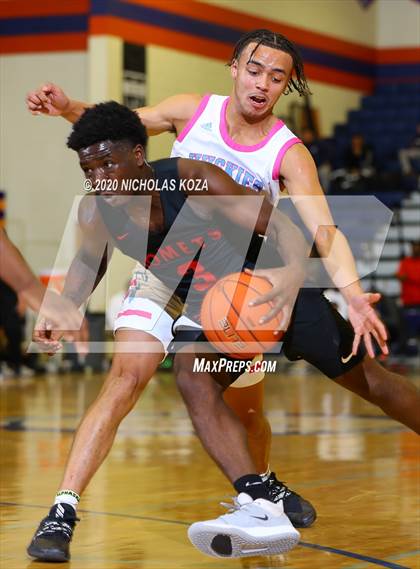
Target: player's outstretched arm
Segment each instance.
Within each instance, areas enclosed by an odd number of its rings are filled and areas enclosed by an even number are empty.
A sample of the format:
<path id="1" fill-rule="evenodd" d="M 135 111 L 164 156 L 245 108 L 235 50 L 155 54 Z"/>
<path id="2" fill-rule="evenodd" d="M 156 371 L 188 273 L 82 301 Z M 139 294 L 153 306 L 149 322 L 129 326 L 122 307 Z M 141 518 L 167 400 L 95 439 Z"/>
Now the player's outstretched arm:
<path id="1" fill-rule="evenodd" d="M 156 135 L 165 132 L 170 132 L 179 134 L 190 119 L 191 119 L 200 103 L 203 95 L 195 94 L 181 94 L 169 97 L 155 105 L 134 109 L 139 116 L 147 131 L 148 135 Z"/>
<path id="2" fill-rule="evenodd" d="M 65 280 L 62 297 L 65 301 L 79 307 L 87 300 L 101 280 L 107 269 L 108 262 L 112 254 L 112 246 L 108 241 L 109 236 L 96 209 L 96 196 L 85 196 L 80 203 L 78 215 L 82 236 L 81 245 L 71 264 Z M 52 353 L 61 348 L 60 340 L 63 335 L 63 327 L 59 324 L 57 325 L 46 316 L 37 323 L 33 339 L 40 344 L 44 350 Z"/>
<path id="3" fill-rule="evenodd" d="M 64 285 L 63 295 L 71 300 L 78 306 L 84 303 L 95 289 L 106 272 L 114 248 L 110 240 L 109 235 L 96 206 L 96 200 L 101 198 L 93 195 L 82 198 L 79 207 L 78 218 L 82 236 L 80 247 L 70 266 Z"/>
<path id="4" fill-rule="evenodd" d="M 149 135 L 154 135 L 166 132 L 180 133 L 183 128 L 193 115 L 203 97 L 198 94 L 180 94 L 168 98 L 155 105 L 134 109 L 141 119 Z M 52 83 L 47 83 L 27 94 L 26 101 L 28 110 L 35 115 L 43 114 L 51 116 L 61 116 L 70 122 L 75 123 L 90 105 L 86 103 L 69 98 L 59 86 Z"/>
<path id="5" fill-rule="evenodd" d="M 381 295 L 365 293 L 361 286 L 354 258 L 347 240 L 343 233 L 335 226 L 326 198 L 320 184 L 315 164 L 308 150 L 300 143 L 290 148 L 285 154 L 282 165 L 282 173 L 286 187 L 298 212 L 313 238 L 324 265 L 336 287 L 341 291 L 349 306 L 349 318 L 355 332 L 355 340 L 352 353 L 356 353 L 359 344 L 362 338 L 370 356 L 375 357 L 371 337 L 375 339 L 384 354 L 388 354 L 386 329 L 374 310 L 373 306 L 379 299 Z"/>

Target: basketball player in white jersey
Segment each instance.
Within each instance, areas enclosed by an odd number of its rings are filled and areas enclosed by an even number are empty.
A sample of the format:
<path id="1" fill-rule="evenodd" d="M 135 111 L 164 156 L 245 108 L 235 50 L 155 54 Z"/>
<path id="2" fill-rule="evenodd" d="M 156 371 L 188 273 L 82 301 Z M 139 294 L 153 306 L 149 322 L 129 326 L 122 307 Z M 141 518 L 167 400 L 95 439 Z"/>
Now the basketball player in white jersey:
<path id="1" fill-rule="evenodd" d="M 238 54 L 242 48 L 240 41 L 232 58 L 232 72 L 235 82 L 235 89 L 232 97 L 212 95 L 177 95 L 155 106 L 136 109 L 149 135 L 169 131 L 178 134 L 171 155 L 207 161 L 223 168 L 235 181 L 256 191 L 265 191 L 272 203 L 276 202 L 279 195 L 280 166 L 287 150 L 301 141 L 271 113 L 272 108 L 289 83 L 283 60 L 290 58 L 289 54 L 280 50 L 274 51 L 283 62 L 266 79 L 268 89 L 255 84 L 247 102 L 255 116 L 250 122 L 241 118 L 235 100 L 242 100 L 249 89 L 238 74 Z M 269 484 L 275 498 L 283 501 L 284 509 L 296 527 L 308 527 L 315 521 L 316 513 L 312 505 L 276 479 L 269 467 L 269 456 L 271 440 L 271 428 L 263 412 L 264 372 L 243 374 L 225 394 L 225 399 L 247 428 L 250 449 L 257 467 Z M 48 84 L 27 96 L 28 107 L 32 112 L 63 116 L 72 122 L 76 121 L 88 105 L 69 99 L 58 86 Z M 101 464 L 93 459 L 81 463 L 75 442 L 60 490 L 71 486 L 72 491 L 80 494 L 88 481 Z M 162 285 L 151 276 L 146 284 L 139 275 L 138 280 L 141 287 L 137 292 L 144 310 L 146 301 L 159 302 Z M 308 92 L 302 63 L 292 44 L 282 37 L 281 44 L 292 56 L 298 76 L 294 85 L 301 94 Z M 120 393 L 113 398 L 121 403 L 112 415 L 120 422 L 132 406 L 128 391 L 125 398 Z M 153 331 L 147 330 L 166 348 L 173 337 L 166 326 L 159 326 L 160 319 Z M 125 316 L 118 319 L 114 328 L 137 328 L 143 324 L 134 316 Z M 99 421 L 92 421 L 94 428 L 109 434 L 109 449 L 113 438 L 111 424 L 101 425 Z M 80 440 L 80 450 L 85 446 L 85 424 L 82 420 L 76 440 Z M 259 65 L 252 65 L 249 74 L 252 83 L 256 74 L 258 80 L 267 73 L 258 74 Z M 255 40 L 248 34 L 242 43 L 244 47 L 250 46 Z M 180 306 L 173 302 L 172 316 L 179 314 Z M 155 355 L 141 354 L 146 359 L 155 360 Z M 92 425 L 86 431 L 86 437 L 91 436 Z M 263 45 L 257 51 L 265 56 Z M 129 305 L 133 308 L 132 293 Z M 126 402 L 123 409 L 121 399 Z M 76 487 L 75 480 L 81 481 Z"/>
<path id="2" fill-rule="evenodd" d="M 307 92 L 302 63 L 292 44 L 278 34 L 260 30 L 245 35 L 236 46 L 231 64 L 234 87 L 231 98 L 190 95 L 174 96 L 154 107 L 139 109 L 139 114 L 150 134 L 168 131 L 177 132 L 178 139 L 174 146 L 174 152 L 192 158 L 208 160 L 224 168 L 232 177 L 256 190 L 266 189 L 274 202 L 281 176 L 291 197 L 303 195 L 323 197 L 313 161 L 309 153 L 299 141 L 272 113 L 273 106 L 286 90 L 295 88 L 301 93 Z M 78 500 L 77 490 L 82 491 L 109 451 L 119 422 L 132 406 L 132 390 L 126 397 L 127 403 L 124 411 L 124 386 L 115 387 L 108 385 L 102 393 L 112 403 L 112 395 L 118 403 L 118 409 L 113 416 L 115 424 L 109 425 L 101 423 L 100 406 L 90 412 L 91 417 L 80 424 L 58 501 L 64 501 L 66 489 L 75 506 Z M 414 402 L 416 396 L 412 385 L 403 378 L 389 373 L 367 356 L 348 372 L 334 377 L 335 381 L 381 407 L 391 416 L 414 429 L 419 428 Z M 355 332 L 354 355 L 362 338 L 370 357 L 374 355 L 368 318 L 373 309 L 371 305 L 379 297 L 363 293 L 359 281 L 342 290 L 349 306 L 349 317 Z M 88 105 L 69 100 L 58 87 L 49 84 L 28 95 L 28 107 L 32 112 L 63 116 L 74 123 Z M 326 201 L 316 199 L 308 210 L 299 211 L 313 236 L 319 225 L 331 226 L 331 218 Z M 349 247 L 340 232 L 336 232 L 334 241 L 338 241 L 337 253 L 340 263 L 353 263 Z M 292 497 L 301 507 L 301 525 L 309 525 L 316 515 L 308 503 L 293 493 Z M 255 399 L 250 397 L 241 412 L 234 406 L 246 425 L 250 407 L 255 407 Z M 89 430 L 94 426 L 111 434 L 96 443 Z M 326 232 L 317 238 L 318 248 L 330 248 L 330 235 Z M 195 423 L 198 432 L 202 435 L 206 426 Z M 257 423 L 258 430 L 265 424 L 262 414 Z M 84 440 L 89 440 L 90 452 L 85 453 Z M 269 431 L 264 426 L 264 440 L 269 442 Z M 217 453 L 210 441 L 209 450 L 213 457 Z M 374 334 L 385 353 L 386 344 Z M 229 457 L 218 457 L 221 464 L 228 463 Z M 95 444 L 101 446 L 101 453 L 95 454 Z M 183 393 L 188 402 L 190 394 L 187 388 Z M 156 333 L 155 338 L 161 342 L 164 351 L 165 344 Z M 252 458 L 258 458 L 256 445 Z M 310 511 L 309 523 L 303 518 Z M 131 327 L 127 321 L 122 326 Z M 285 511 L 289 514 L 284 500 Z"/>

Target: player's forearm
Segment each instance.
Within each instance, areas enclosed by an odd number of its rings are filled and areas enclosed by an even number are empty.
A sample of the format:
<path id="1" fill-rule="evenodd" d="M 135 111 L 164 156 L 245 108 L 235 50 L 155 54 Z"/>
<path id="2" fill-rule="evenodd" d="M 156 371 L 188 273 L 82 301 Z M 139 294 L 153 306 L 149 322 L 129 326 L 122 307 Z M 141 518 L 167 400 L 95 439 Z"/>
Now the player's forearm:
<path id="1" fill-rule="evenodd" d="M 3 280 L 17 292 L 20 292 L 31 287 L 34 292 L 37 288 L 38 299 L 41 303 L 43 288 L 19 251 L 9 239 L 3 230 L 0 230 L 0 278 Z"/>
<path id="2" fill-rule="evenodd" d="M 75 123 L 82 115 L 86 109 L 93 106 L 83 102 L 70 99 L 68 104 L 66 108 L 63 112 L 61 116 L 70 122 Z"/>
<path id="3" fill-rule="evenodd" d="M 106 267 L 103 267 L 103 263 L 100 264 L 99 269 L 94 268 L 88 265 L 79 254 L 73 261 L 68 272 L 62 294 L 71 301 L 79 308 L 90 296 L 96 288 L 106 271 Z"/>
<path id="4" fill-rule="evenodd" d="M 25 288 L 18 291 L 21 298 L 25 304 L 29 306 L 32 310 L 36 311 L 36 312 L 40 310 L 42 303 L 46 290 L 44 286 L 36 279 L 35 279 Z"/>
<path id="5" fill-rule="evenodd" d="M 274 210 L 267 229 L 267 237 L 270 242 L 274 244 L 278 252 L 286 264 L 295 268 L 297 276 L 303 279 L 306 272 L 309 249 L 302 233 L 297 226 L 290 221 L 287 217 L 276 210 Z"/>
<path id="6" fill-rule="evenodd" d="M 349 302 L 353 296 L 363 293 L 355 261 L 347 239 L 339 229 L 329 227 L 325 230 L 319 229 L 315 239 L 315 243 L 324 265 L 328 273 L 336 288 L 340 290 L 347 302 Z"/>

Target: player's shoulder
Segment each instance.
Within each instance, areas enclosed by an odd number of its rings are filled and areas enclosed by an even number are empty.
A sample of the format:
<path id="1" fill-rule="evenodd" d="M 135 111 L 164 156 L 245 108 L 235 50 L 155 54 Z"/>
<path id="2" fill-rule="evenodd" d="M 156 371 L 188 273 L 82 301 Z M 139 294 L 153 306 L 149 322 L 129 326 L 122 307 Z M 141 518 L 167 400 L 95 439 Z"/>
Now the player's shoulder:
<path id="1" fill-rule="evenodd" d="M 81 199 L 78 210 L 78 221 L 81 228 L 84 232 L 88 232 L 90 233 L 98 229 L 98 227 L 101 222 L 101 218 L 97 203 L 98 196 L 92 195 L 86 195 Z"/>
<path id="2" fill-rule="evenodd" d="M 196 93 L 185 93 L 174 95 L 166 100 L 166 105 L 171 108 L 174 115 L 178 118 L 188 118 L 193 115 L 195 111 L 200 104 L 204 96 L 204 95 Z"/>

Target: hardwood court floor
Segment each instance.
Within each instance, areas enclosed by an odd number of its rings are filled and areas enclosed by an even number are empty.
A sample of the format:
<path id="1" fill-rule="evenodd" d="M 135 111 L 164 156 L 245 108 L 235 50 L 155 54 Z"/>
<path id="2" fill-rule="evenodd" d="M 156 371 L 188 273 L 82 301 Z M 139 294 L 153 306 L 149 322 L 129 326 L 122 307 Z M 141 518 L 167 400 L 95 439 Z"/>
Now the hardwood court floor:
<path id="1" fill-rule="evenodd" d="M 301 532 L 301 544 L 283 557 L 240 560 L 219 560 L 204 556 L 190 545 L 186 532 L 189 523 L 219 515 L 223 511 L 217 503 L 233 494 L 230 486 L 206 455 L 191 430 L 190 423 L 169 373 L 164 373 L 152 380 L 141 401 L 121 426 L 111 454 L 83 497 L 80 509 L 81 521 L 76 529 L 69 568 L 74 569 L 248 569 L 286 567 L 290 569 L 363 569 L 371 567 L 420 568 L 419 501 L 419 439 L 376 409 L 317 375 L 301 373 L 301 367 L 294 365 L 291 372 L 269 377 L 267 384 L 267 411 L 273 427 L 272 468 L 292 487 L 310 499 L 317 507 L 318 519 L 314 526 Z M 84 410 L 98 392 L 102 376 L 67 375 L 3 381 L 0 385 L 2 421 L 1 440 L 1 503 L 2 527 L 0 557 L 0 569 L 51 569 L 51 564 L 31 562 L 26 556 L 25 548 L 37 525 L 48 509 L 60 478 L 74 430 Z"/>

